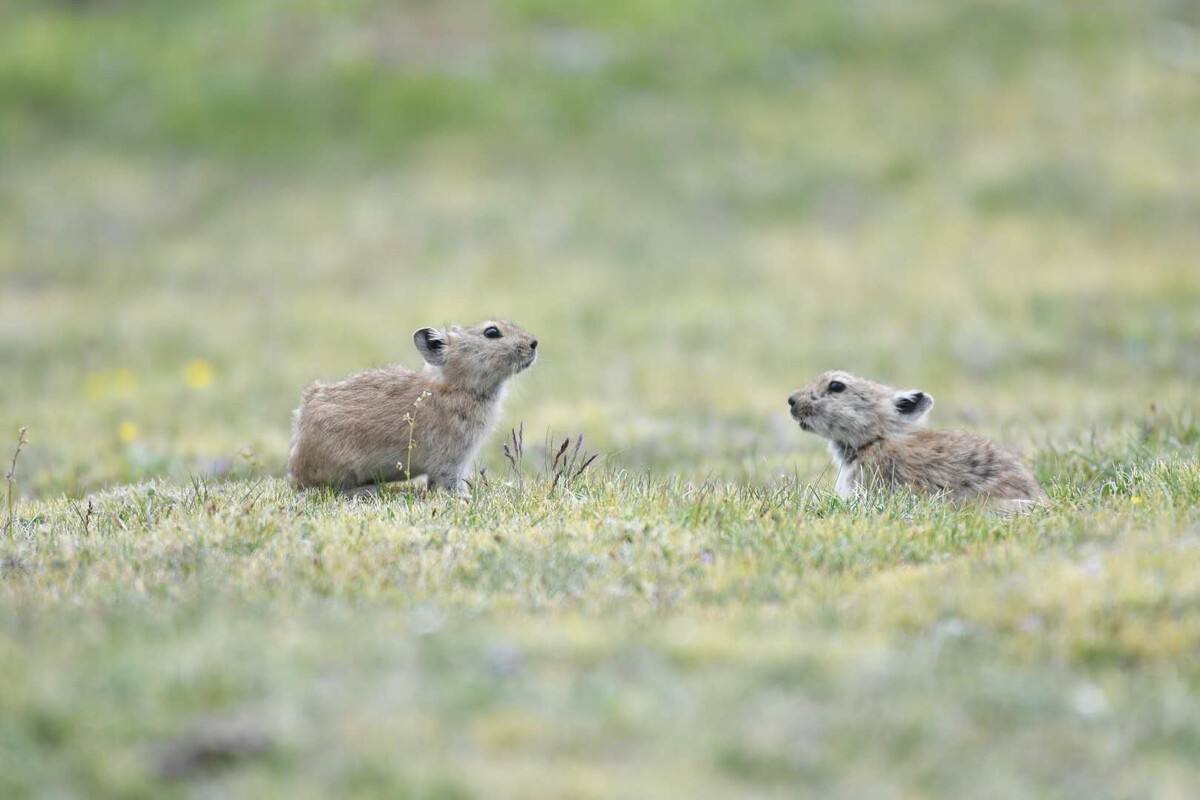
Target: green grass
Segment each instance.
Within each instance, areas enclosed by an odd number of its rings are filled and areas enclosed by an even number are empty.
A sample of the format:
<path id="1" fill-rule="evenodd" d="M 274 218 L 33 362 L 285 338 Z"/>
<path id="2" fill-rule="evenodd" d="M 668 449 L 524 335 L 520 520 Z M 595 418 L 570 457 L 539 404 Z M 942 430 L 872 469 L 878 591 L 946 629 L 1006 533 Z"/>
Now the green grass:
<path id="1" fill-rule="evenodd" d="M 1195 76 L 1200 20 L 1187 2 L 596 2 L 222 2 L 16 2 L 0 8 L 0 456 L 27 425 L 13 532 L 0 538 L 0 796 L 791 797 L 795 796 L 1190 797 L 1200 792 L 1200 348 L 1200 85 Z M 414 365 L 413 328 L 505 315 L 539 334 L 541 362 L 514 384 L 503 425 L 525 424 L 529 452 L 517 476 L 491 442 L 471 501 L 397 491 L 368 502 L 293 493 L 282 480 L 291 412 L 305 383 L 396 360 Z M 932 425 L 973 428 L 1025 453 L 1051 496 L 1045 509 L 1008 521 L 909 499 L 840 502 L 823 445 L 788 422 L 787 393 L 832 366 L 933 393 Z M 538 442 L 581 433 L 602 459 L 577 480 L 551 489 Z M 213 729 L 236 733 L 226 753 L 201 746 Z"/>

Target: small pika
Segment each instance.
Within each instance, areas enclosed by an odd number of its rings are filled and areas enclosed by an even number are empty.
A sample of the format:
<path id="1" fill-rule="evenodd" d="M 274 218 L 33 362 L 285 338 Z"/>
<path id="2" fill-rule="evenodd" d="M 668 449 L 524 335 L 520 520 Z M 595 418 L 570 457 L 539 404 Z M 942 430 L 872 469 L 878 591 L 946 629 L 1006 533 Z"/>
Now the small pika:
<path id="1" fill-rule="evenodd" d="M 926 430 L 920 425 L 934 404 L 933 396 L 919 390 L 900 390 L 841 371 L 830 371 L 788 398 L 791 414 L 802 429 L 826 439 L 838 470 L 837 493 L 846 498 L 862 490 L 905 489 L 941 496 L 958 503 L 980 499 L 999 511 L 1017 511 L 1041 501 L 1045 495 L 1031 471 L 1014 455 L 982 437 L 967 432 Z"/>
<path id="2" fill-rule="evenodd" d="M 396 365 L 364 371 L 332 384 L 313 383 L 304 391 L 301 405 L 293 412 L 293 432 L 288 464 L 289 479 L 298 489 L 325 485 L 350 491 L 383 482 L 426 476 L 430 486 L 463 495 L 472 462 L 496 420 L 509 379 L 536 361 L 538 341 L 533 335 L 512 323 L 496 320 L 469 327 L 421 328 L 414 333 L 413 342 L 427 364 L 419 373 Z"/>

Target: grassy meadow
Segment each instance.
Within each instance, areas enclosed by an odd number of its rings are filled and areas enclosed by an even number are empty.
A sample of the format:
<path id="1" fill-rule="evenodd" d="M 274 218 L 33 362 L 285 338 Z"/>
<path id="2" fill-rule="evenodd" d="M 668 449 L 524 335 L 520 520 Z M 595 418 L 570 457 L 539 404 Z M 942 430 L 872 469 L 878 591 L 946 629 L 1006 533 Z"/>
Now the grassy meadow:
<path id="1" fill-rule="evenodd" d="M 6 471 L 22 425 L 29 439 L 16 465 L 12 527 L 0 536 L 0 797 L 716 798 L 721 797 L 1198 797 L 1200 778 L 1200 9 L 1186 0 L 1034 2 L 631 0 L 17 2 L 0 5 L 0 458 Z M 283 479 L 291 412 L 305 383 L 395 361 L 416 366 L 415 327 L 507 317 L 538 334 L 540 363 L 517 379 L 469 502 L 399 488 L 367 501 L 293 492 Z M 935 395 L 931 425 L 976 429 L 1025 454 L 1050 494 L 1047 507 L 1011 521 L 909 498 L 837 500 L 825 447 L 789 422 L 787 393 L 834 366 Z M 596 463 L 555 483 L 549 450 L 578 435 Z M 500 443 L 523 425 L 524 456 L 509 464 Z"/>

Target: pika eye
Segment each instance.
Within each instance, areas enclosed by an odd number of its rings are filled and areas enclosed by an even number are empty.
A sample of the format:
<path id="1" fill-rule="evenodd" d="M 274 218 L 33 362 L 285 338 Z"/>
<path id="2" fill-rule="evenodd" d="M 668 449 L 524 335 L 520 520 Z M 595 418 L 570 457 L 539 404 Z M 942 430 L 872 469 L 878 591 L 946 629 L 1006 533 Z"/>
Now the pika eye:
<path id="1" fill-rule="evenodd" d="M 500 331 L 497 326 L 490 326 L 485 329 L 484 334 L 487 338 L 495 339 L 503 337 Z"/>
<path id="2" fill-rule="evenodd" d="M 838 381 L 831 381 L 828 386 L 828 391 L 831 393 L 841 393 L 846 389 L 846 385 L 842 382 Z"/>

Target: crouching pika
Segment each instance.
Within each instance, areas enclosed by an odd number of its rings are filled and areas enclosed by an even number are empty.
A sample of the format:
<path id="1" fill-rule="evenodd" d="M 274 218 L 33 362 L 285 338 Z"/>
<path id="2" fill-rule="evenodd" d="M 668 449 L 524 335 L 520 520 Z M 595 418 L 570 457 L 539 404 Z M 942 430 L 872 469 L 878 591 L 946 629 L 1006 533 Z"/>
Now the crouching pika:
<path id="1" fill-rule="evenodd" d="M 926 430 L 920 425 L 934 404 L 933 396 L 919 390 L 900 390 L 841 371 L 824 372 L 816 381 L 788 397 L 791 414 L 802 429 L 826 439 L 838 470 L 837 493 L 845 498 L 864 490 L 888 490 L 905 489 L 941 496 L 957 503 L 980 499 L 998 511 L 1017 511 L 1041 501 L 1045 495 L 1033 474 L 1017 457 L 984 438 L 967 432 Z"/>
<path id="2" fill-rule="evenodd" d="M 507 321 L 488 321 L 472 327 L 422 328 L 413 333 L 413 342 L 427 364 L 420 373 L 397 365 L 368 370 L 332 384 L 310 384 L 293 416 L 293 433 L 288 464 L 289 478 L 297 488 L 327 486 L 349 490 L 389 481 L 427 476 L 430 488 L 444 489 L 462 495 L 473 459 L 496 421 L 508 379 L 535 363 L 538 341 L 532 334 Z"/>

